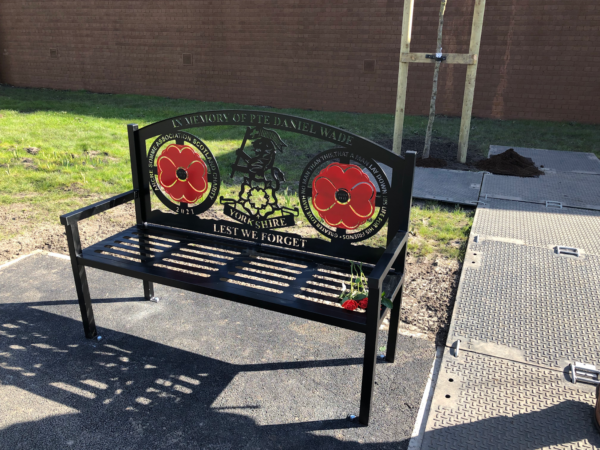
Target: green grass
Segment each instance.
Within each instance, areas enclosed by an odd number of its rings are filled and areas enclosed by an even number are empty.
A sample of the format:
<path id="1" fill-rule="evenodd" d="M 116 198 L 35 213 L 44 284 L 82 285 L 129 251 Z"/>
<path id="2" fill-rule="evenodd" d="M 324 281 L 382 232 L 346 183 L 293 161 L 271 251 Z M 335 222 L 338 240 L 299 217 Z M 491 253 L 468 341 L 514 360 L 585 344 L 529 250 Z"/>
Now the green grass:
<path id="1" fill-rule="evenodd" d="M 410 236 L 408 250 L 411 256 L 420 257 L 441 255 L 449 258 L 463 260 L 466 248 L 466 243 L 468 239 L 474 215 L 474 210 L 465 210 L 457 206 L 456 208 L 441 206 L 437 203 L 429 202 L 422 205 L 413 205 L 411 220 Z"/>
<path id="2" fill-rule="evenodd" d="M 265 108 L 222 103 L 145 96 L 97 94 L 83 91 L 61 91 L 0 86 L 0 201 L 0 205 L 27 204 L 36 220 L 56 223 L 59 214 L 90 203 L 94 200 L 131 189 L 131 182 L 126 125 L 131 122 L 143 126 L 173 116 L 205 110 L 232 108 L 245 109 L 261 109 Z M 503 121 L 473 118 L 470 139 L 471 148 L 486 152 L 491 144 L 600 153 L 600 127 L 595 125 L 533 121 Z M 410 246 L 413 254 L 424 256 L 433 252 L 454 257 L 460 254 L 460 245 L 451 242 L 465 240 L 471 220 L 470 213 L 462 210 L 448 211 L 430 205 L 414 209 L 414 230 L 417 237 Z M 283 109 L 277 111 L 334 125 L 374 140 L 391 141 L 394 117 L 389 114 L 364 114 Z M 289 147 L 278 158 L 278 165 L 286 174 L 288 191 L 282 198 L 287 207 L 298 205 L 295 192 L 302 165 L 297 163 L 332 145 L 305 136 L 282 132 L 282 137 Z M 229 126 L 196 130 L 196 134 L 205 142 L 217 158 L 224 174 L 234 159 L 234 150 L 239 147 L 244 132 L 240 127 Z M 434 137 L 457 142 L 460 118 L 437 117 L 434 128 Z M 406 138 L 424 136 L 427 117 L 407 116 L 404 131 Z M 236 194 L 235 181 L 223 175 L 222 195 L 229 196 Z M 30 155 L 24 149 L 28 147 L 40 148 L 38 155 Z"/>
<path id="3" fill-rule="evenodd" d="M 0 179 L 0 203 L 11 203 L 23 195 L 43 192 L 55 198 L 65 198 L 73 190 L 85 191 L 101 194 L 113 194 L 129 189 L 131 185 L 126 127 L 127 123 L 137 123 L 141 126 L 169 117 L 201 110 L 250 107 L 231 104 L 144 96 L 96 94 L 83 91 L 58 91 L 42 89 L 29 89 L 0 86 Z M 493 144 L 592 152 L 600 153 L 600 127 L 582 124 L 527 121 L 500 121 L 475 118 L 472 123 L 471 145 L 479 149 L 486 149 Z M 385 114 L 362 114 L 285 109 L 280 112 L 306 117 L 334 125 L 375 140 L 389 138 L 393 131 L 393 116 Z M 239 127 L 215 127 L 198 133 L 217 157 L 222 167 L 227 167 L 234 159 L 233 151 L 239 146 L 242 134 Z M 283 139 L 290 145 L 278 161 L 290 180 L 298 180 L 299 168 L 294 166 L 298 158 L 315 154 L 328 144 L 299 135 L 282 133 Z M 457 141 L 460 119 L 440 117 L 435 122 L 434 136 Z M 405 125 L 405 136 L 423 136 L 427 118 L 408 116 Z M 25 147 L 38 147 L 41 153 L 33 156 L 25 152 Z"/>

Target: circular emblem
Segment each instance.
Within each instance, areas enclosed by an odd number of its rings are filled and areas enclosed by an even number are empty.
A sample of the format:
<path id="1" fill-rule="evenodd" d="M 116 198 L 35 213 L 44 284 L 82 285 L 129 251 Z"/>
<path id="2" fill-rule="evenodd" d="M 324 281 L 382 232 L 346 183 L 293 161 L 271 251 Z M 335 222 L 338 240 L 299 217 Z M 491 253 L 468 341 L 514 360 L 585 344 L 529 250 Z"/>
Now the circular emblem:
<path id="1" fill-rule="evenodd" d="M 381 167 L 373 160 L 359 155 L 346 149 L 334 149 L 322 153 L 314 157 L 305 168 L 300 179 L 299 192 L 301 207 L 308 221 L 322 234 L 332 239 L 359 241 L 367 239 L 379 231 L 387 219 L 388 194 L 390 189 L 389 182 Z"/>
<path id="2" fill-rule="evenodd" d="M 206 145 L 198 138 L 188 133 L 182 132 L 177 132 L 158 137 L 154 142 L 149 151 L 150 183 L 155 194 L 169 209 L 181 214 L 199 214 L 210 208 L 217 199 L 220 187 L 220 176 L 216 160 Z"/>

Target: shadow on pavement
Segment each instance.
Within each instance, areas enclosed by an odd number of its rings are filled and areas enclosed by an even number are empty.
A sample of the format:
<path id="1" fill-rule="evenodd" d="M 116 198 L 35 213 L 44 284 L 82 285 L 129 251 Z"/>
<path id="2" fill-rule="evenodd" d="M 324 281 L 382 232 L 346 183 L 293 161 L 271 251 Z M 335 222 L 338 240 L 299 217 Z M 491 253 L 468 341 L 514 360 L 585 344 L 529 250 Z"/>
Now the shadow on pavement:
<path id="1" fill-rule="evenodd" d="M 261 425 L 254 419 L 243 414 L 250 409 L 255 417 L 261 417 L 260 406 L 247 403 L 243 391 L 234 392 L 232 397 L 240 400 L 235 406 L 218 406 L 220 396 L 236 376 L 244 372 L 254 373 L 260 378 L 259 372 L 357 365 L 363 364 L 361 358 L 236 365 L 111 330 L 108 339 L 88 341 L 83 338 L 79 322 L 29 306 L 36 306 L 78 303 L 70 301 L 1 304 L 12 311 L 12 320 L 0 320 L 0 386 L 12 393 L 11 400 L 0 408 L 8 417 L 9 425 L 0 430 L 1 447 L 13 449 L 48 448 L 112 449 L 151 448 L 204 448 L 208 449 L 269 448 L 367 448 L 406 448 L 408 441 L 364 444 L 318 434 L 324 430 L 353 430 L 364 432 L 365 428 L 342 419 Z M 96 303 L 132 302 L 137 299 L 98 299 Z M 279 395 L 286 396 L 286 386 L 281 386 Z M 79 330 L 77 336 L 70 330 Z"/>

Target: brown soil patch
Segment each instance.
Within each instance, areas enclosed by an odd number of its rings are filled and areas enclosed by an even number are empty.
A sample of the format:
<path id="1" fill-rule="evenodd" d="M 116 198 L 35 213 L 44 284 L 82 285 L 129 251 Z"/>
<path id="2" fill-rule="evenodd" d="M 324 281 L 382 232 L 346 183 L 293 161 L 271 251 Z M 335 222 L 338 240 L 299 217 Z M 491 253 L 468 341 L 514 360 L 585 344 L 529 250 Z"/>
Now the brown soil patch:
<path id="1" fill-rule="evenodd" d="M 500 154 L 491 156 L 489 159 L 479 161 L 476 165 L 480 170 L 484 170 L 494 174 L 503 175 L 508 175 L 522 177 L 537 177 L 545 173 L 538 169 L 532 159 L 524 157 L 519 154 L 511 148 Z"/>
<path id="2" fill-rule="evenodd" d="M 415 334 L 421 334 L 440 345 L 445 343 L 450 318 L 455 299 L 460 272 L 460 264 L 456 261 L 443 258 L 438 259 L 409 257 L 407 261 L 407 276 L 401 316 L 403 331 Z M 64 228 L 58 224 L 39 224 L 26 203 L 0 207 L 0 221 L 3 225 L 3 232 L 8 235 L 19 234 L 14 238 L 0 240 L 0 264 L 37 250 L 69 255 Z M 83 221 L 79 225 L 81 239 L 84 248 L 113 235 L 135 224 L 134 204 L 129 203 Z M 218 220 L 227 218 L 219 211 L 208 211 L 202 216 Z M 306 227 L 305 234 L 314 233 L 314 229 Z M 93 203 L 94 199 L 87 203 Z"/>
<path id="3" fill-rule="evenodd" d="M 454 142 L 446 139 L 434 137 L 431 142 L 429 158 L 425 159 L 438 159 L 446 162 L 447 166 L 438 166 L 454 170 L 460 170 L 479 171 L 475 165 L 478 161 L 485 158 L 483 152 L 474 147 L 469 147 L 467 154 L 467 162 L 464 164 L 457 162 L 458 145 L 458 141 Z M 424 137 L 418 136 L 412 137 L 404 138 L 402 142 L 402 156 L 407 151 L 415 151 L 417 154 L 417 161 L 422 157 L 424 146 Z M 392 149 L 393 145 L 393 138 L 385 136 L 374 141 L 387 148 Z M 422 166 L 420 167 L 435 167 L 433 166 Z"/>
<path id="4" fill-rule="evenodd" d="M 401 320 L 411 328 L 425 334 L 431 339 L 435 339 L 437 345 L 445 345 L 451 317 L 456 297 L 462 264 L 456 261 L 445 258 L 434 260 L 430 258 L 407 258 L 407 275 L 403 300 Z"/>
<path id="5" fill-rule="evenodd" d="M 35 217 L 30 213 L 31 207 L 24 203 L 0 207 L 0 221 L 3 225 L 3 234 L 8 235 L 18 235 L 10 239 L 0 240 L 0 264 L 20 256 L 28 254 L 36 249 L 68 255 L 68 249 L 64 227 L 59 224 L 38 223 Z M 104 213 L 81 222 L 79 227 L 82 244 L 85 247 L 111 236 L 135 223 L 135 215 L 133 203 L 115 208 L 108 213 Z M 94 199 L 88 203 L 94 203 Z"/>
<path id="6" fill-rule="evenodd" d="M 421 158 L 417 158 L 416 162 L 416 166 L 420 167 L 433 168 L 442 168 L 447 167 L 448 163 L 444 160 L 439 158 L 432 158 L 430 157 L 425 159 Z"/>

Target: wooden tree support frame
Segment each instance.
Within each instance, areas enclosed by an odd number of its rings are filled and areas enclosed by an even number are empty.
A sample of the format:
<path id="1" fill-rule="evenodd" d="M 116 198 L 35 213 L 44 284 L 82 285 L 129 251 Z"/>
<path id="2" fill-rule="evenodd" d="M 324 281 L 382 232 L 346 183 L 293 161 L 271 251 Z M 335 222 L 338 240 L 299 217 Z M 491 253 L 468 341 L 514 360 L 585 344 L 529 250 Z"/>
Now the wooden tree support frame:
<path id="1" fill-rule="evenodd" d="M 476 77 L 485 7 L 485 0 L 475 0 L 475 4 L 471 34 L 469 54 L 444 54 L 446 64 L 467 64 L 467 70 L 462 110 L 458 152 L 457 157 L 458 161 L 462 163 L 466 162 Z M 408 68 L 410 63 L 435 63 L 434 59 L 427 58 L 425 53 L 410 53 L 414 4 L 414 0 L 405 0 L 404 5 L 400 57 L 394 133 L 393 152 L 400 155 L 401 151 L 407 87 Z"/>

